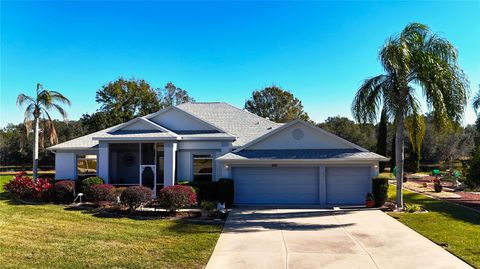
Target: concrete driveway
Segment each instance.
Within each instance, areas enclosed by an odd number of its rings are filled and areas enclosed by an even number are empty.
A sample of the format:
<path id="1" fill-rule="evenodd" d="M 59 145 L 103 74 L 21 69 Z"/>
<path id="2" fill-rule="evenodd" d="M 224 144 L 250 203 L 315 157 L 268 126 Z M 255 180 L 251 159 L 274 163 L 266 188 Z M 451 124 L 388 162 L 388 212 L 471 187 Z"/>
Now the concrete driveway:
<path id="1" fill-rule="evenodd" d="M 353 210 L 297 209 L 261 209 L 247 208 L 233 210 L 230 214 L 207 267 L 208 269 L 243 268 L 423 268 L 472 268 L 465 263 L 440 247 L 409 228 L 380 211 L 363 209 Z"/>

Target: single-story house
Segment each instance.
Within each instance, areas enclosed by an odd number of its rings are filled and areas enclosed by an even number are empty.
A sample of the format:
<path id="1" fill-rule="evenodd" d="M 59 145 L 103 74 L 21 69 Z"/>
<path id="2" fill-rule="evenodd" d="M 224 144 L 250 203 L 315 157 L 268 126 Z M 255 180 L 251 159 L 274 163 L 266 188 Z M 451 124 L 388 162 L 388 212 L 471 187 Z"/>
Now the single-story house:
<path id="1" fill-rule="evenodd" d="M 173 185 L 180 181 L 214 181 L 224 177 L 234 179 L 235 204 L 313 204 L 326 205 L 363 204 L 366 193 L 371 191 L 371 178 L 378 174 L 378 163 L 388 159 L 354 144 L 309 123 L 299 120 L 294 120 L 285 124 L 276 123 L 225 103 L 217 102 L 191 102 L 172 107 L 81 137 L 50 147 L 55 154 L 56 179 L 75 179 L 96 175 L 102 178 L 108 183 L 116 185 L 143 185 L 151 188 L 155 193 L 163 187 Z"/>

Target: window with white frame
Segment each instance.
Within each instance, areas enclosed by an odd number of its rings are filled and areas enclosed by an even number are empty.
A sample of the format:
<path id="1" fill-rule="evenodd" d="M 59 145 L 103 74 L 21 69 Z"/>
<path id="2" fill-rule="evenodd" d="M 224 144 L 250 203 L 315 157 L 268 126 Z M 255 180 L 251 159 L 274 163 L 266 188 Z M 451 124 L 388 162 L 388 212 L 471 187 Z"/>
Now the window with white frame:
<path id="1" fill-rule="evenodd" d="M 97 156 L 95 155 L 78 155 L 77 158 L 77 177 L 96 176 L 97 172 Z"/>
<path id="2" fill-rule="evenodd" d="M 194 181 L 201 182 L 207 182 L 212 181 L 213 177 L 213 160 L 212 155 L 195 155 L 194 153 L 193 158 L 193 173 Z"/>

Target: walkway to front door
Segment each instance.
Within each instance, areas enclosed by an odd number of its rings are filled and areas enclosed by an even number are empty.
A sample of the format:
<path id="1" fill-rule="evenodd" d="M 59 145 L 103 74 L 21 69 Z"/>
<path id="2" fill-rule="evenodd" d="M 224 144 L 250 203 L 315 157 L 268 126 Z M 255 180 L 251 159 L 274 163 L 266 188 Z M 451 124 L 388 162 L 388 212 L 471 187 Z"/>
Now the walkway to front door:
<path id="1" fill-rule="evenodd" d="M 471 268 L 465 263 L 440 247 L 409 228 L 380 211 L 364 209 L 351 210 L 301 209 L 235 209 L 230 214 L 206 269 L 223 268 L 450 268 Z"/>

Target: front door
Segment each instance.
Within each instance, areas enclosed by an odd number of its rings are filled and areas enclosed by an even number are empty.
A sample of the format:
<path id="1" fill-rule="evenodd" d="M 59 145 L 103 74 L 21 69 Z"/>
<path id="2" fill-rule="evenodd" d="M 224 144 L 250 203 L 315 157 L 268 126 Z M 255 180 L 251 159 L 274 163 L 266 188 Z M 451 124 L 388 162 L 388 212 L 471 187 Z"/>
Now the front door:
<path id="1" fill-rule="evenodd" d="M 140 177 L 141 185 L 150 188 L 155 195 L 156 192 L 156 180 L 155 182 L 156 174 L 156 165 L 141 165 L 140 168 Z"/>
<path id="2" fill-rule="evenodd" d="M 141 158 L 140 167 L 140 184 L 151 189 L 154 196 L 156 193 L 156 170 L 155 159 L 156 151 L 154 143 L 142 143 L 140 153 Z"/>

